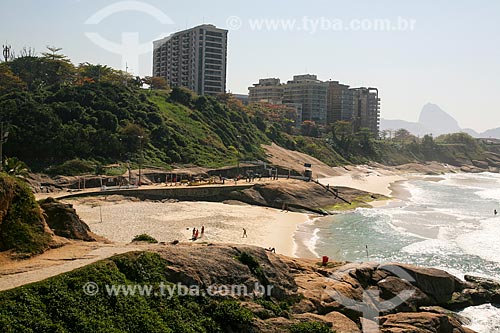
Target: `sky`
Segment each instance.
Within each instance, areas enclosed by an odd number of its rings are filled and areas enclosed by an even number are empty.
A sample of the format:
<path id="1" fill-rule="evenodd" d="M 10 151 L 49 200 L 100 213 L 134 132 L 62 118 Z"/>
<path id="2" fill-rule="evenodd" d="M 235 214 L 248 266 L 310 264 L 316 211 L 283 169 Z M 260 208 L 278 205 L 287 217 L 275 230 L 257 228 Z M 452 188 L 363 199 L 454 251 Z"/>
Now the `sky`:
<path id="1" fill-rule="evenodd" d="M 83 62 L 98 63 L 125 70 L 141 76 L 152 75 L 152 41 L 168 34 L 204 23 L 209 23 L 229 30 L 228 42 L 227 88 L 229 92 L 248 94 L 248 88 L 260 78 L 277 77 L 284 81 L 292 79 L 293 75 L 309 73 L 317 75 L 320 80 L 335 80 L 354 86 L 378 87 L 381 99 L 381 118 L 417 121 L 421 108 L 428 102 L 435 103 L 458 120 L 461 127 L 482 131 L 500 126 L 500 109 L 498 96 L 500 88 L 500 1 L 422 0 L 418 1 L 390 0 L 367 1 L 361 0 L 342 1 L 332 0 L 258 0 L 248 1 L 226 0 L 176 0 L 113 1 L 99 0 L 2 0 L 0 15 L 0 42 L 10 44 L 15 52 L 24 47 L 32 47 L 40 53 L 45 51 L 47 45 L 59 47 L 76 64 Z"/>

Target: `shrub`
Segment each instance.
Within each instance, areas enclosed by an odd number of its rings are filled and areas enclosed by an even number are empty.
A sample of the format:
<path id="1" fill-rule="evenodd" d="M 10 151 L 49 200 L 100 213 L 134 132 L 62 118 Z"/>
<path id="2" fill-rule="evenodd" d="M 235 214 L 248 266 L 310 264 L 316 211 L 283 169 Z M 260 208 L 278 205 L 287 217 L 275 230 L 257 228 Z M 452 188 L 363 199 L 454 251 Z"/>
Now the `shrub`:
<path id="1" fill-rule="evenodd" d="M 318 322 L 300 322 L 302 323 L 298 323 L 291 326 L 290 331 L 293 333 L 329 333 L 336 332 L 326 325 L 326 324 Z"/>
<path id="2" fill-rule="evenodd" d="M 136 241 L 152 243 L 158 243 L 158 241 L 154 238 L 151 236 L 147 234 L 139 234 L 141 235 L 136 235 L 132 240 L 133 242 Z"/>
<path id="3" fill-rule="evenodd" d="M 250 270 L 259 280 L 263 285 L 268 285 L 269 281 L 261 267 L 258 261 L 251 255 L 246 252 L 242 252 L 237 258 L 240 262 L 246 265 Z"/>
<path id="4" fill-rule="evenodd" d="M 77 159 L 72 159 L 74 160 L 69 160 L 59 165 L 53 166 L 46 170 L 48 174 L 53 175 L 60 175 L 75 176 L 93 172 L 95 171 L 95 164 L 89 161 Z"/>

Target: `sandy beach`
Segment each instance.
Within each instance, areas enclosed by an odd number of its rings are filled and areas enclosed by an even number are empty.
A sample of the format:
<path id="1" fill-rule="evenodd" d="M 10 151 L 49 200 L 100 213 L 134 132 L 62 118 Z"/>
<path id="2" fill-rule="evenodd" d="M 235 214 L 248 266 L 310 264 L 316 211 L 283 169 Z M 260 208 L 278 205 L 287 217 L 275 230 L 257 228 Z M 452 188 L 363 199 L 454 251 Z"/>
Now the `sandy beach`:
<path id="1" fill-rule="evenodd" d="M 368 166 L 352 166 L 341 175 L 332 177 L 317 179 L 324 185 L 349 187 L 373 193 L 384 195 L 390 197 L 393 193 L 390 187 L 396 182 L 400 181 L 407 180 L 407 177 L 392 171 Z"/>
<path id="2" fill-rule="evenodd" d="M 138 201 L 123 197 L 112 196 L 110 197 L 101 197 L 69 199 L 63 201 L 73 204 L 78 214 L 89 226 L 93 232 L 117 243 L 129 243 L 136 235 L 144 233 L 149 234 L 161 242 L 171 242 L 176 240 L 183 242 L 191 242 L 193 228 L 201 229 L 204 225 L 205 233 L 195 242 L 249 244 L 264 247 L 274 247 L 277 253 L 298 257 L 313 257 L 318 256 L 307 247 L 307 240 L 316 236 L 303 234 L 300 224 L 309 223 L 316 217 L 311 215 L 258 206 L 253 206 L 237 202 L 222 203 L 198 201 L 188 202 L 164 202 Z M 356 166 L 346 170 L 336 170 L 337 176 L 318 180 L 325 185 L 350 187 L 373 193 L 377 193 L 390 197 L 396 195 L 398 187 L 393 184 L 408 179 L 393 171 L 365 166 Z M 373 207 L 387 206 L 390 200 L 372 202 Z M 243 227 L 247 232 L 247 237 L 243 237 Z"/>
<path id="3" fill-rule="evenodd" d="M 170 242 L 177 240 L 184 242 L 191 242 L 193 228 L 201 229 L 204 225 L 205 233 L 195 242 L 248 244 L 266 247 L 274 247 L 277 253 L 295 257 L 296 249 L 293 237 L 298 225 L 309 220 L 309 215 L 300 213 L 288 212 L 270 208 L 254 206 L 238 203 L 186 202 L 140 202 L 128 200 L 112 201 L 105 201 L 104 199 L 88 198 L 87 199 L 65 200 L 73 205 L 79 215 L 89 226 L 93 232 L 107 238 L 113 242 L 126 243 L 131 241 L 135 235 L 146 233 L 152 236 L 161 242 Z M 247 232 L 247 237 L 243 237 L 243 227 Z M 102 211 L 102 224 L 100 220 L 100 211 Z"/>

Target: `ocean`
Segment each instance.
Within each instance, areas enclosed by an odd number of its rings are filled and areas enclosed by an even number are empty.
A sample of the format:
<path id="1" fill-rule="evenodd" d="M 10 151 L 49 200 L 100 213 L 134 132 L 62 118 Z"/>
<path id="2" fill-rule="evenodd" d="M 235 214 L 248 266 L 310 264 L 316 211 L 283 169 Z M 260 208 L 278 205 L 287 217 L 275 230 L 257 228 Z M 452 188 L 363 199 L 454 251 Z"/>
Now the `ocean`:
<path id="1" fill-rule="evenodd" d="M 461 173 L 411 180 L 398 184 L 408 194 L 405 200 L 392 202 L 388 207 L 366 209 L 361 207 L 350 213 L 320 218 L 301 226 L 302 232 L 311 235 L 308 245 L 310 251 L 319 256 L 327 255 L 334 260 L 363 261 L 376 261 L 381 262 L 394 261 L 439 268 L 447 271 L 461 278 L 465 273 L 500 280 L 500 176 L 492 173 L 470 174 Z M 489 305 L 465 309 L 461 313 L 471 320 L 470 328 L 482 333 L 500 332 L 500 309 Z M 494 209 L 499 210 L 499 215 L 494 216 Z"/>

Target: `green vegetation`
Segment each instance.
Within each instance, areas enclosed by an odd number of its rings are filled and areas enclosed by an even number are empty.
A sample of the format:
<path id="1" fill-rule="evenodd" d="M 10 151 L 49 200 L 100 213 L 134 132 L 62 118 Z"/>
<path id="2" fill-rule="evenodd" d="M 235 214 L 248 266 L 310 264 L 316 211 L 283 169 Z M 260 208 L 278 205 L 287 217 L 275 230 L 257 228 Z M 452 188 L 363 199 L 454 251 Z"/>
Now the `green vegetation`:
<path id="1" fill-rule="evenodd" d="M 242 106 L 229 96 L 211 97 L 199 97 L 184 89 L 170 89 L 155 78 L 150 90 L 140 88 L 142 80 L 102 65 L 81 64 L 76 67 L 56 49 L 39 57 L 29 54 L 0 65 L 0 120 L 7 124 L 10 132 L 8 142 L 4 145 L 6 155 L 16 157 L 25 162 L 35 171 L 47 170 L 53 173 L 66 172 L 70 174 L 90 172 L 92 164 L 106 164 L 129 160 L 136 163 L 143 159 L 145 164 L 167 166 L 174 163 L 213 166 L 235 164 L 238 158 L 253 159 L 265 157 L 259 145 L 268 141 L 266 134 L 258 130 Z M 151 83 L 152 78 L 146 78 L 144 82 Z"/>
<path id="2" fill-rule="evenodd" d="M 29 255 L 41 253 L 49 247 L 51 240 L 51 236 L 49 232 L 46 228 L 45 220 L 31 190 L 25 182 L 15 177 L 10 176 L 4 173 L 0 173 L 0 251 L 13 250 L 18 253 Z"/>
<path id="3" fill-rule="evenodd" d="M 150 284 L 154 286 L 154 291 L 159 291 L 158 281 L 165 281 L 164 269 L 168 263 L 157 254 L 149 253 L 131 253 L 121 255 L 36 283 L 0 293 L 0 331 L 5 333 L 16 332 L 156 332 L 211 332 L 244 331 L 253 319 L 252 313 L 239 305 L 236 301 L 187 296 L 179 297 L 176 292 L 172 298 L 162 297 L 118 294 L 112 296 L 106 293 L 106 285 L 121 285 Z M 86 295 L 82 286 L 91 281 L 99 287 L 99 292 L 93 296 Z"/>
<path id="4" fill-rule="evenodd" d="M 154 238 L 151 236 L 147 234 L 139 234 L 141 235 L 136 235 L 132 240 L 132 241 L 153 243 L 158 243 L 158 241 Z"/>
<path id="5" fill-rule="evenodd" d="M 265 308 L 265 309 L 271 311 L 275 317 L 282 317 L 289 318 L 290 316 L 290 305 L 286 302 L 281 302 L 277 303 L 271 300 L 261 298 L 255 300 L 255 303 L 259 304 Z M 266 318 L 261 318 L 264 319 L 268 319 Z"/>
<path id="6" fill-rule="evenodd" d="M 316 322 L 302 322 L 300 323 L 295 324 L 289 329 L 293 333 L 329 333 L 336 332 L 326 325 L 327 324 Z"/>
<path id="7" fill-rule="evenodd" d="M 62 164 L 52 166 L 46 170 L 48 174 L 53 175 L 63 175 L 74 176 L 87 173 L 91 173 L 95 171 L 96 167 L 94 163 L 90 161 L 83 160 L 77 159 L 74 159 L 63 162 Z"/>
<path id="8" fill-rule="evenodd" d="M 274 142 L 284 147 L 311 155 L 332 166 L 365 163 L 373 161 L 392 165 L 413 162 L 434 160 L 456 165 L 475 159 L 481 160 L 486 147 L 466 134 L 460 133 L 434 138 L 428 135 L 418 139 L 405 130 L 398 130 L 391 136 L 384 130 L 379 137 L 365 128 L 354 131 L 353 123 L 342 121 L 323 127 L 309 121 L 299 124 L 295 124 L 296 110 L 287 106 L 258 103 L 245 106 L 229 94 L 222 94 L 214 97 L 200 96 L 181 88 L 171 89 L 163 79 L 152 77 L 141 78 L 100 65 L 85 63 L 75 66 L 56 48 L 51 47 L 47 53 L 37 56 L 29 49 L 23 51 L 20 56 L 0 65 L 0 118 L 10 130 L 9 139 L 4 147 L 5 154 L 25 162 L 34 172 L 44 171 L 50 174 L 76 175 L 101 171 L 105 173 L 107 164 L 122 164 L 108 173 L 113 175 L 125 170 L 125 162 L 129 160 L 134 168 L 139 164 L 170 168 L 174 165 L 198 165 L 208 167 L 235 165 L 238 160 L 266 159 L 260 144 Z M 144 83 L 150 86 L 148 90 L 141 87 Z"/>
<path id="9" fill-rule="evenodd" d="M 247 266 L 253 274 L 257 277 L 260 283 L 265 286 L 269 285 L 269 281 L 267 277 L 261 267 L 258 261 L 251 255 L 246 252 L 242 252 L 237 258 L 240 262 Z"/>

